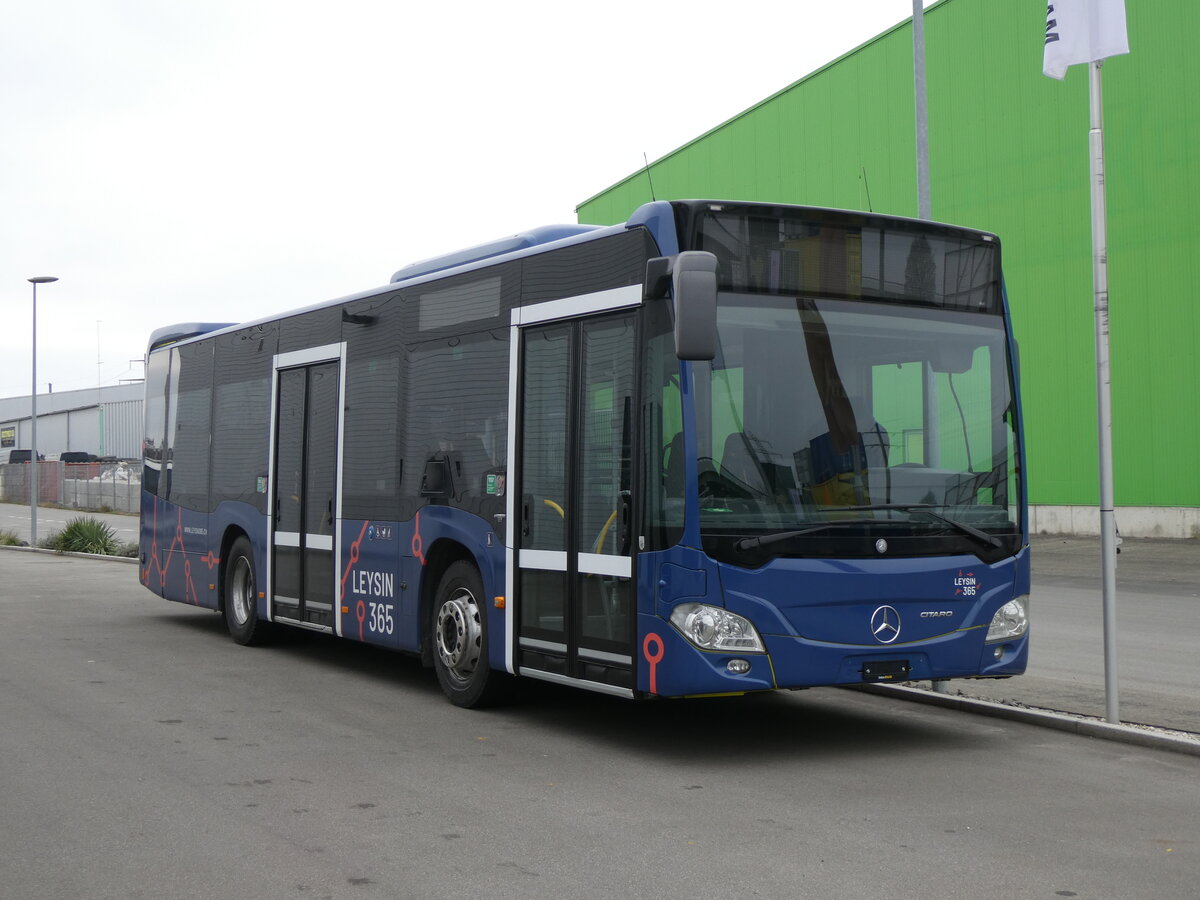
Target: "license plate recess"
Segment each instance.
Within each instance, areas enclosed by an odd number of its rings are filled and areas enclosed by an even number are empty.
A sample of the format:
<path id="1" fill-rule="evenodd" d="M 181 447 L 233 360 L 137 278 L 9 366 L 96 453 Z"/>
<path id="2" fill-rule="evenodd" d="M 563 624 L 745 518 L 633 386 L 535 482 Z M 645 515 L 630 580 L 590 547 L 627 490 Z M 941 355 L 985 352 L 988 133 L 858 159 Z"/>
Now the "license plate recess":
<path id="1" fill-rule="evenodd" d="M 862 669 L 862 681 L 869 683 L 900 681 L 906 680 L 910 675 L 912 668 L 908 660 L 878 660 L 865 662 Z"/>

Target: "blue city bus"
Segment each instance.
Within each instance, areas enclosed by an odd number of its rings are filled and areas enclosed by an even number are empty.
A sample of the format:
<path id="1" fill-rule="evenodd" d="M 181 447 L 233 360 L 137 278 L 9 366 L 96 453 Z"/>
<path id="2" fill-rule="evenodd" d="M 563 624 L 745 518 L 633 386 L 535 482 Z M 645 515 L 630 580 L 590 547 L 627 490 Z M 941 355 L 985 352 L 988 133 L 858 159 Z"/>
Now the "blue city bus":
<path id="1" fill-rule="evenodd" d="M 629 698 L 723 695 L 809 686 L 1013 676 L 1027 663 L 1030 563 L 1016 355 L 996 236 L 965 228 L 859 212 L 742 202 L 660 201 L 641 206 L 623 225 L 548 227 L 402 268 L 386 286 L 248 324 L 189 323 L 155 331 L 148 350 L 140 573 L 146 587 L 167 599 L 221 611 L 236 642 L 255 645 L 285 624 L 417 654 L 457 706 L 493 703 L 519 675 Z"/>

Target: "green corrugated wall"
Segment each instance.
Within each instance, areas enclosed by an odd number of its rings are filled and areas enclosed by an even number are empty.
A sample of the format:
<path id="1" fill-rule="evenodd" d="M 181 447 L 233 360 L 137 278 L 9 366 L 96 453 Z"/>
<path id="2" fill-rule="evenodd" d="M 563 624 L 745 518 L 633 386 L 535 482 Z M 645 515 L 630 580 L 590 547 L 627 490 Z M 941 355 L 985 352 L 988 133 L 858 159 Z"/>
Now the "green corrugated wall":
<path id="1" fill-rule="evenodd" d="M 1096 403 L 1088 159 L 1088 82 L 1086 66 L 1075 66 L 1061 83 L 1040 74 L 1046 6 L 1044 0 L 945 0 L 925 12 L 933 218 L 995 232 L 1002 238 L 1009 295 L 1020 345 L 1032 503 L 1093 506 L 1097 501 Z M 1200 506 L 1200 116 L 1200 4 L 1195 0 L 1128 0 L 1129 55 L 1109 59 L 1104 68 L 1115 477 L 1118 506 Z M 911 23 L 905 22 L 651 165 L 658 199 L 701 197 L 771 201 L 863 209 L 877 212 L 916 215 Z M 603 224 L 621 221 L 650 197 L 646 173 L 639 172 L 578 206 L 579 221 Z M 804 26 L 802 6 L 793 6 L 797 27 Z"/>

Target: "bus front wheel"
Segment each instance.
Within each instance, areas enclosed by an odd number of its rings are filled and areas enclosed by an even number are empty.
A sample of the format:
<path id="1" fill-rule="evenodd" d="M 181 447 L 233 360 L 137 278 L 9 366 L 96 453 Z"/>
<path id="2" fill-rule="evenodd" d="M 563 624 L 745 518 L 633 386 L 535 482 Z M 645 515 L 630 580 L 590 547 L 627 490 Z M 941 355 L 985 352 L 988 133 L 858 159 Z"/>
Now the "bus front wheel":
<path id="1" fill-rule="evenodd" d="M 434 666 L 442 690 L 453 704 L 467 708 L 486 706 L 499 700 L 506 687 L 507 675 L 493 671 L 487 661 L 487 625 L 482 578 L 473 563 L 459 560 L 448 567 L 438 586 L 431 619 L 431 636 Z"/>

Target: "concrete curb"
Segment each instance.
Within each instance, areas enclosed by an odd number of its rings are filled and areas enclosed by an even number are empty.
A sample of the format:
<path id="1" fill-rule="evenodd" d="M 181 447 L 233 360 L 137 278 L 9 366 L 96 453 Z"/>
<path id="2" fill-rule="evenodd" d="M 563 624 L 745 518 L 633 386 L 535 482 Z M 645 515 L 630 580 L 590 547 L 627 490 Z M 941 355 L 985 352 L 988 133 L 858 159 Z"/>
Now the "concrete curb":
<path id="1" fill-rule="evenodd" d="M 991 701 L 952 695 L 934 693 L 928 690 L 895 685 L 881 685 L 870 684 L 853 686 L 849 689 L 983 715 L 1026 723 L 1087 736 L 1141 746 L 1172 751 L 1200 757 L 1200 737 L 1150 726 L 1108 723 L 1092 718 L 1046 710 L 1008 705 Z"/>
<path id="2" fill-rule="evenodd" d="M 16 546 L 0 545 L 0 550 L 4 550 L 78 558 L 122 562 L 128 564 L 139 564 L 139 558 L 108 555 L 80 553 L 54 550 L 24 546 Z"/>

